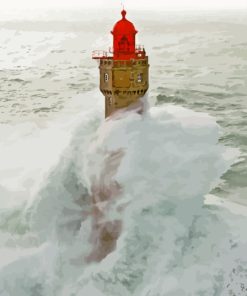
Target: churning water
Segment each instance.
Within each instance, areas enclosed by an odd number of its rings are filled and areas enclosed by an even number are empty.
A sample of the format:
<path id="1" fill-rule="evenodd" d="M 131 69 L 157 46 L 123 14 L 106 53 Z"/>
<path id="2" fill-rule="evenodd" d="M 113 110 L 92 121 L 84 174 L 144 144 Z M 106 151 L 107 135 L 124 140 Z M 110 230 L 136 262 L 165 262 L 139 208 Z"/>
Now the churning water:
<path id="1" fill-rule="evenodd" d="M 116 118 L 104 121 L 103 98 L 97 89 L 98 68 L 90 58 L 91 49 L 106 48 L 110 41 L 105 32 L 110 31 L 115 19 L 96 20 L 95 14 L 76 12 L 46 13 L 25 21 L 14 16 L 5 16 L 0 25 L 0 121 L 0 212 L 0 296 L 38 296 L 69 295 L 116 296 L 247 295 L 247 267 L 246 151 L 246 119 L 247 25 L 244 13 L 172 14 L 158 14 L 154 21 L 151 14 L 137 15 L 137 19 L 130 17 L 135 22 L 150 58 L 151 85 L 148 100 L 150 107 L 142 116 L 132 111 L 118 114 Z M 109 191 L 116 183 L 120 189 L 115 197 L 99 204 L 104 214 L 102 223 L 120 220 L 123 227 L 115 248 L 102 262 L 90 263 L 85 260 L 94 247 L 90 241 L 93 230 L 92 199 L 92 188 L 103 188 Z"/>

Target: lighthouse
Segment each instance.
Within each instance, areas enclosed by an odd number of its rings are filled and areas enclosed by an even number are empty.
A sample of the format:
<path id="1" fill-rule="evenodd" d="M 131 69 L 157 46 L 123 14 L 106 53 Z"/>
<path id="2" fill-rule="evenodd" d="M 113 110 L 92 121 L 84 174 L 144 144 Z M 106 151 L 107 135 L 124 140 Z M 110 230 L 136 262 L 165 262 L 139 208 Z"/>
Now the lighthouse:
<path id="1" fill-rule="evenodd" d="M 137 32 L 134 25 L 126 17 L 126 11 L 122 10 L 121 14 L 123 18 L 115 24 L 111 32 L 113 36 L 113 47 L 106 51 L 97 50 L 93 51 L 92 58 L 99 61 L 100 79 L 100 90 L 105 97 L 105 117 L 107 118 L 117 110 L 125 108 L 133 104 L 138 103 L 139 99 L 144 96 L 149 86 L 149 80 L 148 69 L 149 71 L 148 57 L 143 46 L 137 45 L 135 40 Z"/>

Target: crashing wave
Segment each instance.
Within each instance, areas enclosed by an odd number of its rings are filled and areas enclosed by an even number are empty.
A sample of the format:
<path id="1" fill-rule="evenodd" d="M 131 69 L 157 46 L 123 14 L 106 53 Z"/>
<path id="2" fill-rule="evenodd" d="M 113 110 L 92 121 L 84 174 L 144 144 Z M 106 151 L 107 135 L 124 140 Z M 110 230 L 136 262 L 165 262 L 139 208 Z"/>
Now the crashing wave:
<path id="1" fill-rule="evenodd" d="M 247 286 L 242 276 L 246 276 L 247 272 L 244 268 L 246 241 L 244 237 L 244 221 L 242 217 L 237 217 L 219 206 L 204 204 L 204 196 L 220 182 L 220 178 L 233 162 L 236 157 L 236 152 L 218 144 L 219 128 L 213 119 L 208 115 L 173 106 L 152 107 L 143 115 L 130 111 L 102 123 L 101 114 L 94 111 L 83 114 L 83 119 L 75 131 L 69 146 L 64 152 L 57 165 L 47 177 L 39 191 L 18 217 L 27 226 L 22 239 L 22 244 L 18 244 L 20 255 L 0 270 L 0 289 L 4 296 L 11 295 L 65 295 L 124 296 L 128 295 L 141 296 L 176 295 L 223 295 L 232 289 L 236 293 Z M 115 232 L 110 239 L 107 234 Z"/>

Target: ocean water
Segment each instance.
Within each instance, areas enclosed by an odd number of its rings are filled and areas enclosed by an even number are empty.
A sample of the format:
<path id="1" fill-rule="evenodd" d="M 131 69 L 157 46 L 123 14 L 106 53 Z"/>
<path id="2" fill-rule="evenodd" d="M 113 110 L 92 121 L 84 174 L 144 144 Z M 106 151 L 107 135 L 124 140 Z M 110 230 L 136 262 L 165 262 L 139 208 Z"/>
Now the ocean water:
<path id="1" fill-rule="evenodd" d="M 0 271 L 0 296 L 86 296 L 116 296 L 247 295 L 247 259 L 246 158 L 247 144 L 246 140 L 247 40 L 247 12 L 155 12 L 130 12 L 129 18 L 134 21 L 139 32 L 139 42 L 145 46 L 150 58 L 150 91 L 144 99 L 147 106 L 145 114 L 140 115 L 132 111 L 119 113 L 114 118 L 104 121 L 104 100 L 98 89 L 98 66 L 91 58 L 91 50 L 108 48 L 111 43 L 110 31 L 118 16 L 116 11 L 103 11 L 100 20 L 96 12 L 78 11 L 13 11 L 1 14 L 0 31 Z M 92 263 L 86 260 L 95 247 L 91 240 L 94 230 L 95 217 L 92 213 L 92 197 L 97 191 L 111 197 L 97 203 L 103 214 L 99 222 L 103 225 L 121 221 L 121 229 L 114 250 L 101 261 Z"/>

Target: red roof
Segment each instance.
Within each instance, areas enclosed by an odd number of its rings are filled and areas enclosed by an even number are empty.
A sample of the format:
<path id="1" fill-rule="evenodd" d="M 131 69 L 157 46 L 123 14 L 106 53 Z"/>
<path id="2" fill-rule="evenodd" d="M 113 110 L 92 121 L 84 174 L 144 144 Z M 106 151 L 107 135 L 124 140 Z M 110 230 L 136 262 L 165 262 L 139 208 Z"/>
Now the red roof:
<path id="1" fill-rule="evenodd" d="M 123 9 L 121 13 L 122 15 L 122 19 L 117 22 L 114 26 L 113 31 L 111 32 L 113 35 L 128 34 L 136 34 L 137 32 L 132 22 L 128 21 L 125 17 L 126 15 L 126 11 L 124 10 Z"/>

